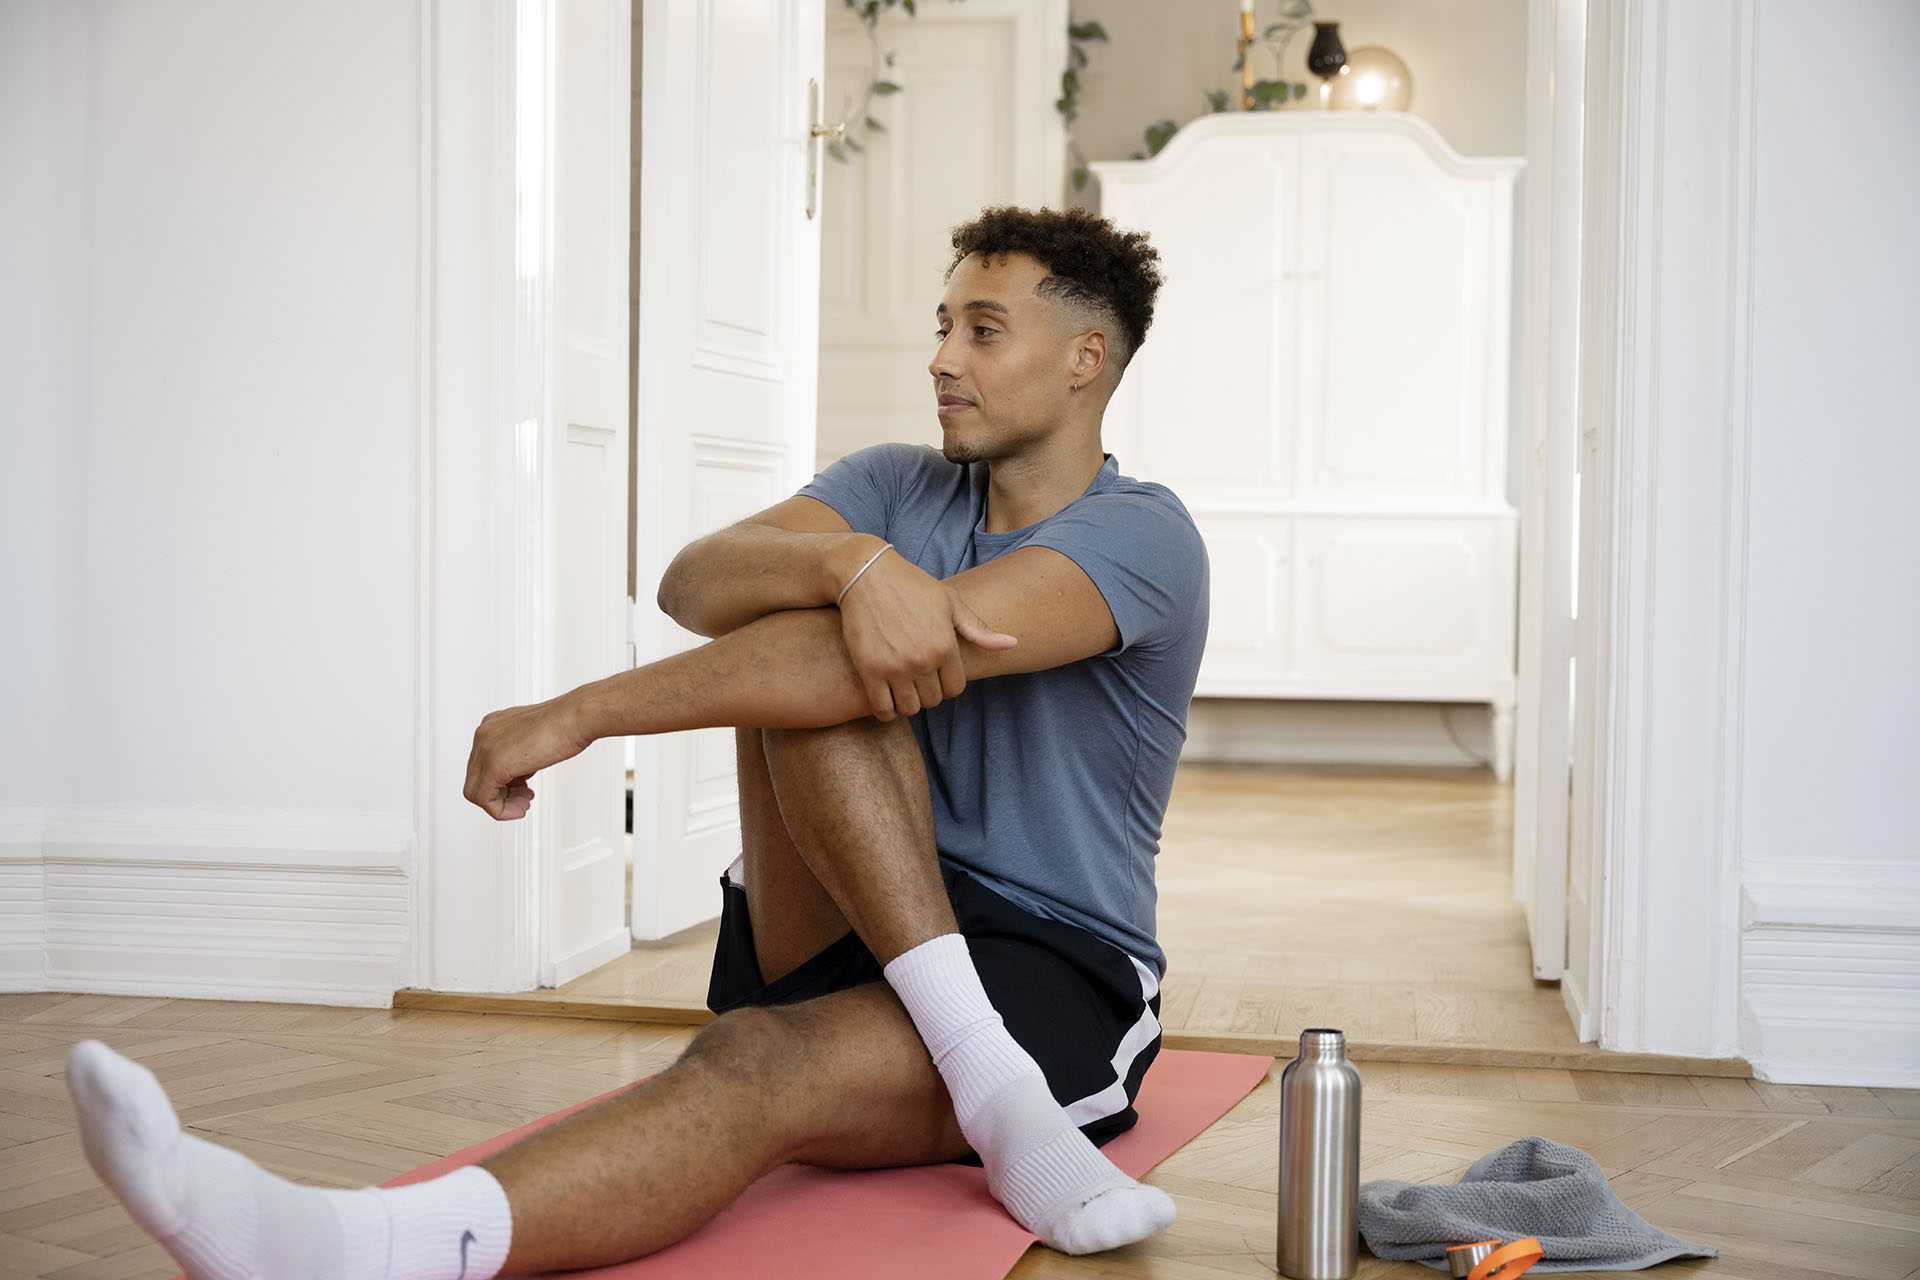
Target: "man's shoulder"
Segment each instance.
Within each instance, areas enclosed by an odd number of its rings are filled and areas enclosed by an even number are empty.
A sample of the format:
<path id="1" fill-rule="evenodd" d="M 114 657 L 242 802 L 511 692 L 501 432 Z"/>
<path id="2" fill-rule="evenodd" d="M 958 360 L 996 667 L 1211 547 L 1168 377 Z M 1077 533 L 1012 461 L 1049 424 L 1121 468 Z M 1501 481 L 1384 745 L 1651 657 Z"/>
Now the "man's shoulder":
<path id="1" fill-rule="evenodd" d="M 1115 471 L 1076 504 L 1089 519 L 1102 523 L 1115 523 L 1136 534 L 1155 532 L 1183 544 L 1202 545 L 1195 520 L 1182 501 L 1170 488 L 1157 482 L 1140 480 Z"/>
<path id="2" fill-rule="evenodd" d="M 1168 487 L 1156 482 L 1136 480 L 1130 477 L 1119 476 L 1113 486 L 1093 496 L 1102 496 L 1133 500 L 1165 511 L 1187 525 L 1194 524 L 1191 514 L 1178 496 Z"/>

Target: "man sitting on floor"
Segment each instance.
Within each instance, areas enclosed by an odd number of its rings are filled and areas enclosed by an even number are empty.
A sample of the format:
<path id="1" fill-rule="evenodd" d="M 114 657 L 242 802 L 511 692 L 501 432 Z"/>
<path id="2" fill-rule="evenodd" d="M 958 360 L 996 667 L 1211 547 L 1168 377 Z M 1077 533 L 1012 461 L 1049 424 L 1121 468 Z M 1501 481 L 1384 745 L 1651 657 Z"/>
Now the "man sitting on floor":
<path id="1" fill-rule="evenodd" d="M 1082 213 L 995 208 L 957 229 L 931 365 L 943 450 L 881 445 L 836 462 L 794 498 L 683 549 L 660 584 L 661 607 L 712 643 L 534 705 L 489 714 L 476 731 L 465 795 L 499 820 L 528 812 L 531 775 L 604 737 L 736 725 L 743 855 L 728 873 L 708 1003 L 720 1014 L 670 1070 L 470 1168 L 402 1190 L 323 1191 L 278 1180 L 238 1154 L 185 1135 L 153 1076 L 91 1041 L 75 1048 L 68 1071 L 90 1163 L 195 1280 L 472 1279 L 609 1264 L 658 1250 L 696 1230 L 763 1174 L 787 1161 L 861 1169 L 981 1157 L 995 1198 L 1050 1246 L 1078 1254 L 1138 1241 L 1172 1221 L 1172 1201 L 1120 1173 L 1095 1146 L 1134 1123 L 1133 1099 L 1159 1044 L 1154 858 L 1205 635 L 1208 593 L 1206 554 L 1189 515 L 1169 491 L 1124 477 L 1101 447 L 1101 415 L 1150 323 L 1159 276 L 1147 239 Z"/>

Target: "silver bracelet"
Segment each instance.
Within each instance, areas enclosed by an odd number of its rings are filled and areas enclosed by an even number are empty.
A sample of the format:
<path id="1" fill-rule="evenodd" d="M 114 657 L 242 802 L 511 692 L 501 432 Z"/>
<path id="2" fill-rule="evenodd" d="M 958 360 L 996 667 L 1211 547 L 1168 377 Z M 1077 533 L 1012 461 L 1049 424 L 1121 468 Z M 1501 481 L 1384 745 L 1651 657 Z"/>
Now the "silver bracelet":
<path id="1" fill-rule="evenodd" d="M 836 598 L 836 607 L 843 601 L 846 594 L 867 570 L 883 555 L 889 550 L 894 549 L 892 543 L 886 543 L 868 559 L 852 577 Z"/>

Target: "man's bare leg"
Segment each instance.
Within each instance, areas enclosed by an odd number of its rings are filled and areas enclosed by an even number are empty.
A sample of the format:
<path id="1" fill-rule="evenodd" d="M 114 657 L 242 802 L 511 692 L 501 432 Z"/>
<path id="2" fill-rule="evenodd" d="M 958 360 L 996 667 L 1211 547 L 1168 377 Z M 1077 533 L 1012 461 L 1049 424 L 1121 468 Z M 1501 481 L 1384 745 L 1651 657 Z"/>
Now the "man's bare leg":
<path id="1" fill-rule="evenodd" d="M 944 1090 L 915 1029 L 887 987 L 875 984 L 793 1006 L 731 1013 L 710 1024 L 669 1071 L 527 1139 L 484 1163 L 510 1207 L 511 1242 L 503 1273 L 515 1274 L 607 1264 L 652 1252 L 696 1230 L 762 1174 L 789 1160 L 857 1169 L 953 1159 L 967 1150 Z M 162 1240 L 195 1280 L 469 1280 L 497 1273 L 480 1267 L 474 1235 L 506 1236 L 508 1222 L 440 1223 L 436 1240 L 389 1265 L 392 1242 L 418 1225 L 400 1221 L 440 1183 L 487 1176 L 474 1169 L 398 1191 L 341 1192 L 294 1186 L 263 1171 L 237 1154 L 184 1135 L 152 1075 L 92 1043 L 77 1052 L 70 1076 L 90 1160 L 142 1226 Z M 415 1197 L 404 1205 L 381 1197 Z"/>
<path id="2" fill-rule="evenodd" d="M 762 1175 L 784 1163 L 801 1162 L 839 1168 L 870 1168 L 939 1162 L 966 1153 L 946 1092 L 905 1012 L 884 985 L 875 984 L 780 1008 L 735 1011 L 709 1025 L 669 1072 L 525 1140 L 485 1164 L 507 1190 L 515 1218 L 507 1275 L 605 1264 L 653 1252 L 695 1231 Z"/>

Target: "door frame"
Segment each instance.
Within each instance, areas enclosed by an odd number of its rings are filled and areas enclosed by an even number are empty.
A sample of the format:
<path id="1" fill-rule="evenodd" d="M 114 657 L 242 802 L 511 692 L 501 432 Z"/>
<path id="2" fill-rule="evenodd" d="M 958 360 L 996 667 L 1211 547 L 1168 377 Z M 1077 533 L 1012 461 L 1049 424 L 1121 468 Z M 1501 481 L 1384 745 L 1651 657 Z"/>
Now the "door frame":
<path id="1" fill-rule="evenodd" d="M 1573 921 L 1569 966 L 1587 979 L 1562 988 L 1605 1049 L 1709 1057 L 1738 1053 L 1740 827 L 1754 131 L 1753 0 L 1590 0 L 1587 35 L 1580 345 L 1581 553 L 1576 672 L 1574 841 L 1570 879 L 1590 891 L 1591 914 Z"/>
<path id="2" fill-rule="evenodd" d="M 553 544 L 552 477 L 554 314 L 553 0 L 422 0 L 422 171 L 419 479 L 419 616 L 416 635 L 416 839 L 410 978 L 414 986 L 438 991 L 520 991 L 537 986 L 546 959 L 548 864 L 555 848 L 551 816 L 539 803 L 525 820 L 497 823 L 464 799 L 462 787 L 473 728 L 488 711 L 551 697 L 554 588 L 549 562 Z"/>

